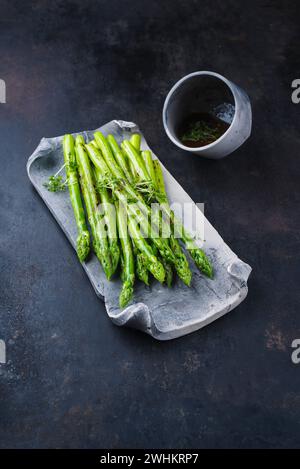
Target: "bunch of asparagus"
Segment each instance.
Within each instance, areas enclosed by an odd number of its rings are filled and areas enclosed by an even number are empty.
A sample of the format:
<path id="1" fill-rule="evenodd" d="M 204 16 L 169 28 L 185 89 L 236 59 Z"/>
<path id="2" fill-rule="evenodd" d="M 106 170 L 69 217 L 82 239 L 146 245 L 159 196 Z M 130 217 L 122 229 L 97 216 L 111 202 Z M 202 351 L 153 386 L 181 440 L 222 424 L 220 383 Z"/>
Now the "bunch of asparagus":
<path id="1" fill-rule="evenodd" d="M 171 287 L 175 272 L 186 285 L 190 286 L 192 275 L 187 258 L 182 246 L 186 248 L 200 271 L 211 279 L 213 275 L 213 270 L 209 260 L 202 249 L 197 246 L 194 240 L 171 210 L 166 193 L 162 170 L 158 160 L 153 159 L 150 150 L 140 151 L 141 138 L 140 134 L 133 134 L 130 140 L 125 140 L 119 145 L 113 135 L 104 136 L 101 132 L 95 132 L 93 140 L 86 144 L 83 135 L 77 135 L 75 142 L 72 135 L 65 135 L 63 141 L 64 163 L 66 174 L 66 181 L 62 182 L 62 176 L 52 176 L 47 184 L 48 189 L 53 191 L 62 190 L 68 186 L 78 231 L 77 244 L 77 256 L 82 263 L 89 255 L 91 240 L 93 249 L 101 264 L 107 278 L 110 280 L 120 266 L 122 285 L 119 301 L 121 308 L 125 307 L 132 298 L 136 277 L 149 286 L 149 274 L 153 275 L 158 281 Z M 87 220 L 90 228 L 89 232 L 87 225 Z"/>

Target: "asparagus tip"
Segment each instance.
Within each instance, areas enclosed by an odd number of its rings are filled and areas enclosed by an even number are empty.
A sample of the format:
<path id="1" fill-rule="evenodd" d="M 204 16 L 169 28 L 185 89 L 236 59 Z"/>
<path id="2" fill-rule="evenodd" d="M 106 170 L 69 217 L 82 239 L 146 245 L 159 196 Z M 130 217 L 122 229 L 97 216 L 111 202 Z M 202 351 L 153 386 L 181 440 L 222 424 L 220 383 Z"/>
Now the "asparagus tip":
<path id="1" fill-rule="evenodd" d="M 125 282 L 123 284 L 119 299 L 119 303 L 121 308 L 123 308 L 128 304 L 131 299 L 133 295 L 133 285 L 131 281 L 127 280 L 125 280 Z"/>
<path id="2" fill-rule="evenodd" d="M 90 247 L 90 236 L 88 231 L 84 231 L 79 234 L 79 235 L 77 239 L 77 254 L 80 261 L 81 263 L 85 260 L 89 253 Z"/>
<path id="3" fill-rule="evenodd" d="M 210 261 L 206 255 L 203 250 L 198 248 L 199 249 L 194 249 L 190 250 L 190 253 L 195 263 L 201 272 L 209 278 L 212 279 L 213 277 L 213 268 L 210 262 Z"/>
<path id="4" fill-rule="evenodd" d="M 163 283 L 165 279 L 166 273 L 162 263 L 158 261 L 156 261 L 156 262 L 149 265 L 149 269 L 150 271 L 157 280 L 161 283 Z"/>

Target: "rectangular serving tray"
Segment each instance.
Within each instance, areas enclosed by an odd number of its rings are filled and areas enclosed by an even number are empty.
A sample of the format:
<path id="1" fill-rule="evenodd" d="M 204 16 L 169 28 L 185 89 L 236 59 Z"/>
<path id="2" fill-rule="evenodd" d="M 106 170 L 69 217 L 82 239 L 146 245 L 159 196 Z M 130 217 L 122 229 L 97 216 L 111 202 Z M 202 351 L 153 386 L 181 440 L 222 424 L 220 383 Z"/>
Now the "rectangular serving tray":
<path id="1" fill-rule="evenodd" d="M 149 287 L 137 281 L 133 301 L 126 309 L 120 310 L 118 301 L 121 284 L 119 278 L 108 282 L 94 253 L 82 264 L 98 296 L 104 300 L 108 315 L 115 324 L 139 329 L 159 340 L 169 340 L 196 331 L 232 310 L 245 299 L 248 291 L 247 280 L 251 271 L 251 267 L 239 259 L 225 243 L 221 237 L 204 216 L 197 206 L 197 229 L 203 231 L 203 222 L 205 236 L 204 249 L 212 262 L 215 274 L 213 280 L 207 279 L 190 263 L 193 274 L 191 288 L 186 287 L 180 280 L 176 280 L 171 290 L 154 280 Z M 63 164 L 62 137 L 43 138 L 35 151 L 28 159 L 27 170 L 30 180 L 59 224 L 75 249 L 77 232 L 68 192 L 50 193 L 43 185 Z M 150 149 L 136 123 L 114 120 L 97 129 L 105 134 L 112 133 L 119 143 L 123 138 L 130 138 L 131 133 L 140 132 L 142 136 L 141 149 Z M 169 202 L 179 204 L 194 203 L 180 185 L 162 165 Z M 94 131 L 81 131 L 87 141 L 92 140 Z"/>

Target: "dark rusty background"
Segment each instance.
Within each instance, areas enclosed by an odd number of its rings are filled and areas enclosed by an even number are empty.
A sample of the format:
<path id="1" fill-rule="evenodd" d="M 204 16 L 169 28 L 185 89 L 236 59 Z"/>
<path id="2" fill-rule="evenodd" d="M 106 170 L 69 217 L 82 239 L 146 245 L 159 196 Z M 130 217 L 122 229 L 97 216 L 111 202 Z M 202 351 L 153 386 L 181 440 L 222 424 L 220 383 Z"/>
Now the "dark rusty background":
<path id="1" fill-rule="evenodd" d="M 300 442 L 300 367 L 291 363 L 291 341 L 300 336 L 299 247 L 300 106 L 291 103 L 291 80 L 300 77 L 299 1 L 204 1 L 181 0 L 39 1 L 1 0 L 0 5 L 0 77 L 7 83 L 7 103 L 0 105 L 0 223 L 1 275 L 0 338 L 6 340 L 8 364 L 0 366 L 0 447 L 198 447 L 297 447 Z M 71 247 L 26 176 L 25 163 L 41 138 L 98 126 L 114 118 L 132 120 L 139 124 L 151 146 L 195 201 L 206 202 L 206 215 L 235 252 L 253 267 L 248 298 L 232 313 L 204 329 L 189 336 L 166 343 L 156 342 L 142 333 L 116 328 L 107 318 L 103 304 L 98 300 Z M 247 90 L 253 105 L 254 124 L 251 139 L 233 155 L 221 161 L 207 161 L 186 154 L 173 146 L 163 131 L 161 113 L 165 95 L 176 80 L 188 73 L 200 69 L 211 69 L 223 74 Z"/>

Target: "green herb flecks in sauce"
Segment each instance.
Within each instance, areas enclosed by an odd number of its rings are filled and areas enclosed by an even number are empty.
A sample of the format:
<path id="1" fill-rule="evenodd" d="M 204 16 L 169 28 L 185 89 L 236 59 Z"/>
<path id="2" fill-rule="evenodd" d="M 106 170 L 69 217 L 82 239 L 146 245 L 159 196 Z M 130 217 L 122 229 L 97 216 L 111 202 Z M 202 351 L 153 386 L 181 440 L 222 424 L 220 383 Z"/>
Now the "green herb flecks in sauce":
<path id="1" fill-rule="evenodd" d="M 207 145 L 214 142 L 219 138 L 225 133 L 229 126 L 227 123 L 219 119 L 208 113 L 204 113 L 200 114 L 193 114 L 186 119 L 185 120 L 180 127 L 178 133 L 181 141 L 185 146 L 194 147 L 199 147 Z"/>

